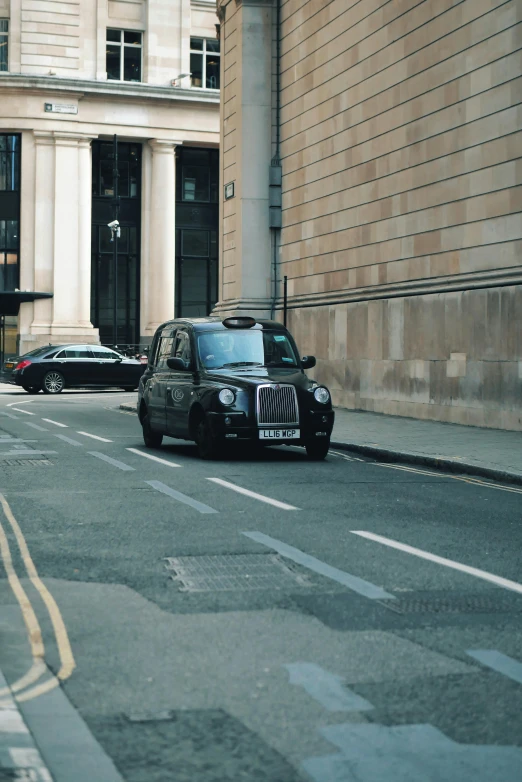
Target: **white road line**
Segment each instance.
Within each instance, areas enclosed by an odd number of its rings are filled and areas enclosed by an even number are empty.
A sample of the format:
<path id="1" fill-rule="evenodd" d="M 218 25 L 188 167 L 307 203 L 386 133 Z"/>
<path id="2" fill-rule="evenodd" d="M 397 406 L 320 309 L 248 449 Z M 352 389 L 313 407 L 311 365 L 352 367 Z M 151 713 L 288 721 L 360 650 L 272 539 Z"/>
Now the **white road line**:
<path id="1" fill-rule="evenodd" d="M 46 428 L 38 425 L 32 422 L 25 421 L 24 423 L 34 429 L 38 431 L 46 432 L 49 430 Z"/>
<path id="2" fill-rule="evenodd" d="M 153 488 L 197 510 L 201 513 L 209 514 L 210 513 L 217 513 L 218 511 L 205 504 L 198 501 L 173 489 L 159 481 L 152 480 L 145 482 Z"/>
<path id="3" fill-rule="evenodd" d="M 112 458 L 102 453 L 98 452 L 88 452 L 89 454 L 110 464 L 118 468 L 123 471 L 134 471 L 134 468 L 118 460 Z"/>
<path id="4" fill-rule="evenodd" d="M 55 421 L 51 419 L 46 418 L 42 418 L 42 420 L 60 427 L 64 428 L 68 428 L 68 426 L 59 422 Z"/>
<path id="5" fill-rule="evenodd" d="M 5 406 L 7 407 L 12 407 L 18 405 L 30 404 L 35 400 L 31 399 L 27 399 L 29 400 L 25 400 L 15 401 L 10 403 Z"/>
<path id="6" fill-rule="evenodd" d="M 32 416 L 36 414 L 20 408 L 15 407 L 11 408 L 17 412 L 23 413 Z"/>
<path id="7" fill-rule="evenodd" d="M 375 462 L 368 462 L 376 466 L 383 467 L 390 469 L 400 470 L 414 473 L 436 477 L 445 480 L 450 479 L 488 488 L 514 493 L 518 493 L 522 494 L 522 489 L 511 486 L 507 486 L 490 482 L 470 476 L 458 475 L 454 475 L 447 472 L 442 472 L 445 468 L 441 465 L 440 472 L 434 472 L 411 467 Z"/>
<path id="8" fill-rule="evenodd" d="M 82 431 L 78 431 L 77 433 L 96 440 L 109 443 L 114 441 L 109 439 Z"/>
<path id="9" fill-rule="evenodd" d="M 366 460 L 357 457 L 349 456 L 343 453 L 333 450 L 330 449 L 329 453 L 339 457 L 345 460 L 350 461 L 365 462 Z"/>
<path id="10" fill-rule="evenodd" d="M 284 510 L 299 510 L 299 508 L 283 502 L 267 497 L 234 484 L 218 478 L 206 478 L 208 480 L 242 494 L 252 498 L 274 506 Z"/>
<path id="11" fill-rule="evenodd" d="M 54 434 L 53 436 L 60 439 L 65 442 L 66 442 L 71 445 L 76 446 L 83 447 L 83 443 L 82 443 L 67 436 L 60 434 Z"/>
<path id="12" fill-rule="evenodd" d="M 134 448 L 126 448 L 126 450 L 144 457 L 159 463 L 172 467 L 180 467 L 181 465 L 161 458 L 156 456 Z"/>
<path id="13" fill-rule="evenodd" d="M 428 552 L 370 532 L 359 530 L 350 530 L 354 534 L 373 541 L 432 562 L 457 570 L 482 579 L 503 588 L 522 594 L 522 584 L 503 578 L 490 573 Z"/>
<path id="14" fill-rule="evenodd" d="M 522 685 L 522 663 L 494 649 L 492 650 L 467 650 L 467 654 L 485 666 L 500 673 L 518 683 Z"/>
<path id="15" fill-rule="evenodd" d="M 395 599 L 395 596 L 374 584 L 329 565 L 281 541 L 259 532 L 249 532 L 243 531 L 241 534 L 276 551 L 283 556 L 315 572 L 341 584 L 349 589 L 370 599 Z"/>

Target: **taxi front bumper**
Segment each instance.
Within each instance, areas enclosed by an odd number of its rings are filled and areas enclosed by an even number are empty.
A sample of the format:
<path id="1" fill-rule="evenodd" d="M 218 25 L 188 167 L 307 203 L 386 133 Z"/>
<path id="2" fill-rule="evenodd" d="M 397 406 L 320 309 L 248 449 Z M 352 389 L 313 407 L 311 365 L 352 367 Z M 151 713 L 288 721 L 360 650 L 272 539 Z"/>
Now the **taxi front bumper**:
<path id="1" fill-rule="evenodd" d="M 244 412 L 213 412 L 207 413 L 209 423 L 213 437 L 225 441 L 249 441 L 264 445 L 287 444 L 302 444 L 316 438 L 330 438 L 333 427 L 335 415 L 333 409 L 324 411 L 309 411 L 306 416 L 302 416 L 301 423 L 292 426 L 281 424 L 260 427 L 252 422 Z M 261 429 L 266 430 L 299 430 L 299 438 L 280 438 L 262 439 L 259 434 Z"/>

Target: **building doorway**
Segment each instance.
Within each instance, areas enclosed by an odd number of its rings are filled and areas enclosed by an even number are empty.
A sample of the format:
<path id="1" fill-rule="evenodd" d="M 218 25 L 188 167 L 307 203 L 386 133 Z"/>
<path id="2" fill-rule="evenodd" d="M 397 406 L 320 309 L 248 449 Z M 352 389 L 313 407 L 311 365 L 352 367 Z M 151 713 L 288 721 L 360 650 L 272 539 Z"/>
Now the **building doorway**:
<path id="1" fill-rule="evenodd" d="M 118 142 L 119 202 L 119 218 L 121 233 L 117 243 L 117 305 L 116 309 L 117 337 L 114 342 L 115 298 L 115 275 L 114 248 L 108 223 L 112 221 L 115 197 L 114 168 L 114 142 L 94 141 L 92 150 L 93 166 L 92 184 L 93 192 L 91 259 L 91 321 L 94 327 L 99 329 L 101 343 L 122 346 L 138 345 L 139 339 L 139 302 L 141 203 L 141 144 Z"/>

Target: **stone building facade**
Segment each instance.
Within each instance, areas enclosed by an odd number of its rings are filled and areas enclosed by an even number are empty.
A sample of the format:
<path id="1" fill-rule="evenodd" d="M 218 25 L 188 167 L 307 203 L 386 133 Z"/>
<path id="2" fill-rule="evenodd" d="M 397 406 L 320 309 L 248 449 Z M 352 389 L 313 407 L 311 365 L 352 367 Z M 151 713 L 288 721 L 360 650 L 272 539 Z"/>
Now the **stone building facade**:
<path id="1" fill-rule="evenodd" d="M 218 0 L 222 51 L 222 183 L 230 185 L 221 205 L 220 282 L 218 312 L 249 310 L 281 317 L 283 277 L 288 277 L 288 322 L 303 352 L 318 356 L 317 379 L 330 385 L 336 403 L 349 408 L 522 431 L 522 2 L 511 0 Z M 279 193 L 282 197 L 281 228 L 277 228 Z"/>
<path id="2" fill-rule="evenodd" d="M 215 2 L 211 0 L 0 0 L 0 288 L 53 292 L 53 298 L 22 305 L 18 319 L 7 322 L 7 352 L 26 351 L 42 343 L 88 341 L 118 344 L 148 342 L 160 322 L 177 314 L 208 314 L 217 296 L 219 112 L 219 45 Z M 121 229 L 116 254 L 108 225 L 117 213 Z M 118 194 L 115 190 L 114 135 L 118 154 Z"/>

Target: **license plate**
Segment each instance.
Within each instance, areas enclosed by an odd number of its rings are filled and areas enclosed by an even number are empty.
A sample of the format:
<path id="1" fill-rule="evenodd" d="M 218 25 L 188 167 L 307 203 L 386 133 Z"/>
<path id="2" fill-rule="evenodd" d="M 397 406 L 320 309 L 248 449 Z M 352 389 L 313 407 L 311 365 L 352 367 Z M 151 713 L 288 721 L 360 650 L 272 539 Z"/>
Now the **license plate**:
<path id="1" fill-rule="evenodd" d="M 5 368 L 8 369 L 12 369 L 14 367 L 14 363 L 7 362 L 6 364 L 5 362 Z"/>
<path id="2" fill-rule="evenodd" d="M 291 429 L 264 429 L 259 431 L 259 438 L 268 440 L 289 439 L 300 439 L 300 429 Z"/>

